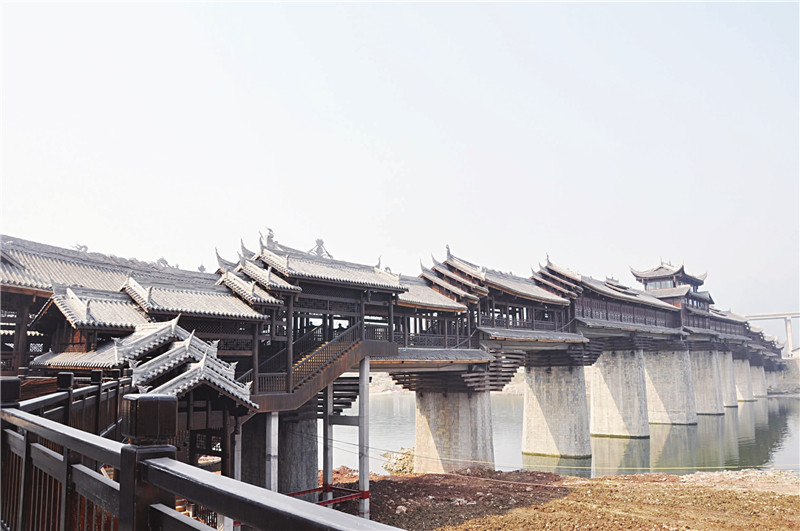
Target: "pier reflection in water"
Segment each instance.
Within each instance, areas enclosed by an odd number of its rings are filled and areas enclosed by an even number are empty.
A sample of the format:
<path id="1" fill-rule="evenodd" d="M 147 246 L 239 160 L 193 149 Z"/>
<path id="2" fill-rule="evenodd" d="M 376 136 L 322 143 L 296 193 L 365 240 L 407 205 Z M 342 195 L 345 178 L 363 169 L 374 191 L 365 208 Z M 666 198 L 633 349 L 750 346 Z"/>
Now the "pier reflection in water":
<path id="1" fill-rule="evenodd" d="M 762 466 L 770 466 L 797 470 L 800 462 L 800 398 L 760 398 L 753 402 L 739 402 L 738 408 L 725 408 L 723 415 L 699 415 L 697 425 L 650 425 L 651 439 L 632 439 L 601 437 L 592 437 L 592 459 L 575 459 L 521 455 L 523 397 L 497 394 L 492 397 L 495 465 L 500 470 L 530 469 L 581 476 L 657 472 L 684 474 L 700 470 L 731 469 Z M 386 450 L 395 451 L 414 446 L 415 399 L 413 394 L 393 393 L 372 396 L 370 406 L 370 442 L 371 450 L 370 470 L 376 473 L 383 473 L 381 453 Z M 334 434 L 334 465 L 357 468 L 357 433 L 353 428 L 336 426 Z M 355 414 L 355 410 L 345 413 Z"/>

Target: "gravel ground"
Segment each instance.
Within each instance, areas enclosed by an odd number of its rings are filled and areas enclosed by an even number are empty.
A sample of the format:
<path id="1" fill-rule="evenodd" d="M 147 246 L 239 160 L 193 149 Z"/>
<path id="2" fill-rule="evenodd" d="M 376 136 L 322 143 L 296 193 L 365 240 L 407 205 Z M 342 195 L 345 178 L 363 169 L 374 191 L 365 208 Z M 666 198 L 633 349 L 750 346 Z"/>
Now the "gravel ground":
<path id="1" fill-rule="evenodd" d="M 370 483 L 372 519 L 408 530 L 455 530 L 580 529 L 800 529 L 800 477 L 790 472 L 749 470 L 702 473 L 686 476 L 651 474 L 585 479 L 531 471 L 499 472 L 482 469 L 468 469 L 455 474 L 373 476 Z M 337 470 L 335 480 L 346 486 L 355 487 L 356 473 L 343 467 Z M 355 501 L 339 505 L 340 510 L 355 512 Z"/>

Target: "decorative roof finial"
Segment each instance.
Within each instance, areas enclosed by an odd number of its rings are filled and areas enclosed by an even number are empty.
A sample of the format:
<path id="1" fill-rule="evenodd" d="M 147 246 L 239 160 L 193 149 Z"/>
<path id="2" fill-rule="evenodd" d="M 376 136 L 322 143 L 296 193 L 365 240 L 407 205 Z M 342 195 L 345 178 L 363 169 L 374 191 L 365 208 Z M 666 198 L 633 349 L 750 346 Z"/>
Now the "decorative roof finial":
<path id="1" fill-rule="evenodd" d="M 452 257 L 449 244 L 446 244 L 446 254 L 448 259 Z"/>
<path id="2" fill-rule="evenodd" d="M 380 269 L 381 267 L 381 261 L 382 255 L 379 255 L 378 261 L 376 266 L 375 267 L 376 269 Z"/>
<path id="3" fill-rule="evenodd" d="M 203 273 L 207 270 L 206 269 L 202 263 L 201 263 L 199 267 L 198 266 L 198 271 L 202 273 Z"/>
<path id="4" fill-rule="evenodd" d="M 315 242 L 315 247 L 308 251 L 308 253 L 314 255 L 325 258 L 332 259 L 334 258 L 327 250 L 324 245 L 323 239 L 317 238 Z"/>

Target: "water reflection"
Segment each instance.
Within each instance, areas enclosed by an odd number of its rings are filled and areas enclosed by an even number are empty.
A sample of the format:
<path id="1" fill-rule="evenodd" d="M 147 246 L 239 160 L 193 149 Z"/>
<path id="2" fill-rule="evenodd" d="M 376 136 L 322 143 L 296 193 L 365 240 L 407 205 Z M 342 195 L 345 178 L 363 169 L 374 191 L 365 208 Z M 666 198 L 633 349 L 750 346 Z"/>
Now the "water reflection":
<path id="1" fill-rule="evenodd" d="M 682 425 L 650 424 L 650 463 L 651 471 L 676 474 L 688 474 L 697 471 L 698 425 Z"/>
<path id="2" fill-rule="evenodd" d="M 632 474 L 648 472 L 650 468 L 650 440 L 641 438 L 632 439 L 605 437 L 592 437 L 591 443 L 592 453 L 592 477 L 607 475 Z"/>
<path id="3" fill-rule="evenodd" d="M 501 470 L 515 470 L 521 467 L 581 476 L 631 473 L 655 471 L 680 474 L 723 467 L 730 469 L 763 466 L 773 466 L 797 470 L 800 462 L 800 398 L 761 398 L 753 402 L 739 402 L 737 408 L 725 407 L 723 416 L 700 415 L 695 426 L 650 425 L 651 439 L 592 438 L 593 459 L 570 459 L 536 456 L 522 456 L 521 451 L 523 400 L 521 396 L 496 395 L 492 397 L 493 435 L 496 467 Z M 370 442 L 371 450 L 370 471 L 383 474 L 381 453 L 387 450 L 395 451 L 414 446 L 415 399 L 413 394 L 372 395 L 370 407 Z M 334 432 L 334 466 L 357 467 L 357 429 L 346 426 L 336 426 Z M 356 415 L 357 407 L 344 413 Z"/>
<path id="4" fill-rule="evenodd" d="M 574 458 L 551 456 L 545 456 L 522 454 L 522 468 L 529 470 L 533 470 L 551 472 L 556 474 L 583 477 L 591 477 L 592 473 L 592 458 Z"/>

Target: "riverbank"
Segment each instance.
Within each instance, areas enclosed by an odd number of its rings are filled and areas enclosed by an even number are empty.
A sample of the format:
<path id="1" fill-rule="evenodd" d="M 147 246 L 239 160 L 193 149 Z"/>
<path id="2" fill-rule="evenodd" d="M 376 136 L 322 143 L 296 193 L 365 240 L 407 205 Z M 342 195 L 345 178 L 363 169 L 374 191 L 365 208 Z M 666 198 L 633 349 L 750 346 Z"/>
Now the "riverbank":
<path id="1" fill-rule="evenodd" d="M 752 470 L 700 473 L 684 476 L 657 474 L 614 476 L 588 479 L 531 471 L 499 472 L 483 469 L 468 469 L 455 474 L 373 476 L 370 483 L 372 519 L 408 530 L 474 531 L 478 530 L 507 531 L 513 529 L 750 529 L 757 527 L 763 530 L 800 529 L 800 477 L 791 472 L 775 470 Z M 334 480 L 345 486 L 355 487 L 355 472 L 343 467 L 338 469 Z M 355 504 L 347 501 L 339 509 L 354 512 Z"/>

